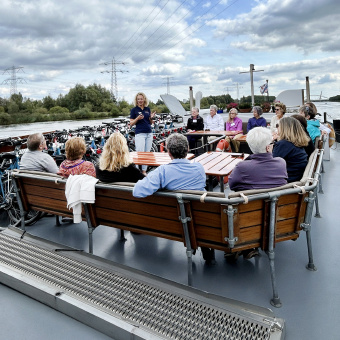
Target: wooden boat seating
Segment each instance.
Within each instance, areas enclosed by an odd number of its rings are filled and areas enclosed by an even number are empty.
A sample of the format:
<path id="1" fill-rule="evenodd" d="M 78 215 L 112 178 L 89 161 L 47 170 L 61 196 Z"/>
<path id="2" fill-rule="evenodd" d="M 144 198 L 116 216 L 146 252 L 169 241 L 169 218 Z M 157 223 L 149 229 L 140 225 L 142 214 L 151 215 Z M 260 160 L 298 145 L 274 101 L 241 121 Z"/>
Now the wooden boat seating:
<path id="1" fill-rule="evenodd" d="M 238 251 L 259 247 L 268 253 L 273 291 L 272 304 L 277 307 L 281 306 L 276 286 L 274 259 L 274 249 L 277 242 L 298 239 L 301 230 L 306 231 L 309 260 L 307 269 L 315 270 L 312 254 L 310 231 L 311 227 L 311 218 L 322 158 L 322 150 L 316 150 L 311 157 L 303 177 L 300 182 L 291 183 L 274 189 L 247 191 L 230 194 L 226 199 L 223 193 L 212 193 L 192 191 L 160 191 L 147 198 L 134 198 L 132 194 L 133 184 L 125 183 L 104 184 L 96 183 L 96 200 L 94 204 L 83 204 L 83 220 L 87 220 L 89 235 L 89 252 L 93 252 L 92 234 L 97 226 L 102 225 L 181 242 L 185 245 L 188 262 L 188 284 L 192 285 L 192 255 L 194 250 L 201 246 L 232 253 Z M 15 185 L 18 191 L 18 202 L 22 210 L 22 219 L 21 228 L 25 230 L 24 213 L 32 209 L 70 217 L 72 213 L 68 210 L 64 193 L 66 180 L 57 177 L 23 171 L 16 171 L 13 176 Z"/>

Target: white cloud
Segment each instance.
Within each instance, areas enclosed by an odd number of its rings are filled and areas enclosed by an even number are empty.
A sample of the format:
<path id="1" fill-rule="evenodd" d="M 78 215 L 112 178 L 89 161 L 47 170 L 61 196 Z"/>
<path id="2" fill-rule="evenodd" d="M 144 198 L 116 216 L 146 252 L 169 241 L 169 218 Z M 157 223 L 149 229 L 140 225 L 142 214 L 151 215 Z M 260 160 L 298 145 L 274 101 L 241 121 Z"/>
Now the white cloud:
<path id="1" fill-rule="evenodd" d="M 206 95 L 217 95 L 225 92 L 226 87 L 238 83 L 247 96 L 250 92 L 249 74 L 238 73 L 249 70 L 249 64 L 255 64 L 255 68 L 265 70 L 254 74 L 255 88 L 269 78 L 270 93 L 276 93 L 293 86 L 303 87 L 306 75 L 310 77 L 311 84 L 315 89 L 329 91 L 329 95 L 338 94 L 340 54 L 340 1 L 336 0 L 244 0 L 235 2 L 224 0 L 218 2 L 190 0 L 184 3 L 180 0 L 156 2 L 152 0 L 138 1 L 100 0 L 2 0 L 0 15 L 0 69 L 4 70 L 14 65 L 24 67 L 25 74 L 19 75 L 29 82 L 17 88 L 27 96 L 38 97 L 44 92 L 56 97 L 78 83 L 85 85 L 95 82 L 111 88 L 112 60 L 116 60 L 117 77 L 119 96 L 132 98 L 136 91 L 144 90 L 153 101 L 157 101 L 159 94 L 165 92 L 164 77 L 171 76 L 173 80 L 172 92 L 183 98 L 187 97 L 189 84 Z M 8 87 L 1 86 L 0 97 L 8 95 Z M 8 78 L 8 74 L 0 77 L 0 84 Z"/>

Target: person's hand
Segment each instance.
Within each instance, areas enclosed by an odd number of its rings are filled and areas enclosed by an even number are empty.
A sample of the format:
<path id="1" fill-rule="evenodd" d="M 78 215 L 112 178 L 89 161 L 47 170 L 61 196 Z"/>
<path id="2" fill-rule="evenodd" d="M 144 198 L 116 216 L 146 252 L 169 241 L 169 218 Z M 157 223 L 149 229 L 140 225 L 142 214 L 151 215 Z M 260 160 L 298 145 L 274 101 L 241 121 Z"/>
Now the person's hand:
<path id="1" fill-rule="evenodd" d="M 269 144 L 269 146 L 268 144 L 266 148 L 267 152 L 268 153 L 272 153 L 273 149 L 274 142 L 273 144 L 273 142 Z"/>
<path id="2" fill-rule="evenodd" d="M 277 140 L 278 139 L 278 135 L 277 131 L 275 131 L 272 133 L 273 139 L 273 140 Z"/>
<path id="3" fill-rule="evenodd" d="M 143 114 L 139 114 L 137 118 L 137 120 L 140 120 L 144 118 L 144 115 Z"/>
<path id="4" fill-rule="evenodd" d="M 327 132 L 324 130 L 322 130 L 321 133 L 323 135 L 327 135 Z"/>
<path id="5" fill-rule="evenodd" d="M 189 133 L 193 131 L 190 129 L 188 129 L 187 132 L 189 132 Z"/>
<path id="6" fill-rule="evenodd" d="M 150 114 L 150 118 L 153 119 L 156 113 L 156 111 L 155 111 Z"/>

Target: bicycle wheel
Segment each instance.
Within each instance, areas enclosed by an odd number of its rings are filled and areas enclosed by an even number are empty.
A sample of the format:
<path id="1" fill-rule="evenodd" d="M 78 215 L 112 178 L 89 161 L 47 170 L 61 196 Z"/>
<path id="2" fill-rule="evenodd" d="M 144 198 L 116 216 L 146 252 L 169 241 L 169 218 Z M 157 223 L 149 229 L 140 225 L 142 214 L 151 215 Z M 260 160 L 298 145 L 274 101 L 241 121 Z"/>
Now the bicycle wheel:
<path id="1" fill-rule="evenodd" d="M 19 226 L 21 219 L 20 209 L 17 200 L 16 195 L 13 184 L 11 179 L 6 179 L 3 181 L 3 185 L 5 193 L 6 204 L 5 211 L 6 209 L 10 220 L 10 226 Z M 34 224 L 38 220 L 39 220 L 43 213 L 35 210 L 31 210 L 25 214 L 25 225 L 29 226 Z"/>

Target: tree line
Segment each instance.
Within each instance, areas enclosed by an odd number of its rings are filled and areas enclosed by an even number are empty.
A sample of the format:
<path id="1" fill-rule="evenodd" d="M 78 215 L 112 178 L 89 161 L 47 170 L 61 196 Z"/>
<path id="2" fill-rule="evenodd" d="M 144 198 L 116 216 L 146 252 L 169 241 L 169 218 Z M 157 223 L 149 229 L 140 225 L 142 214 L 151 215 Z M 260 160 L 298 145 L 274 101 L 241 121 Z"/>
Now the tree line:
<path id="1" fill-rule="evenodd" d="M 124 100 L 117 102 L 108 90 L 98 84 L 94 83 L 86 87 L 80 84 L 76 84 L 66 95 L 60 95 L 55 99 L 49 95 L 40 100 L 33 100 L 29 98 L 24 98 L 21 93 L 12 95 L 9 99 L 0 98 L 0 125 L 49 121 L 57 121 L 66 120 L 106 118 L 121 116 L 128 116 L 133 105 Z M 201 101 L 201 108 L 209 108 L 213 103 L 220 108 L 225 109 L 227 105 L 236 101 L 228 94 L 203 97 Z M 168 113 L 169 111 L 163 101 L 159 100 L 156 103 L 150 102 L 149 106 L 152 111 L 156 110 L 159 113 Z M 255 96 L 255 101 L 260 104 L 268 97 L 260 96 Z M 190 111 L 190 102 L 180 102 L 186 111 Z M 251 102 L 251 96 L 241 98 L 240 103 L 244 103 Z M 272 101 L 276 97 L 270 97 Z"/>

